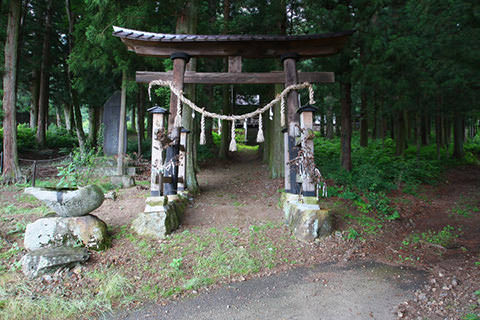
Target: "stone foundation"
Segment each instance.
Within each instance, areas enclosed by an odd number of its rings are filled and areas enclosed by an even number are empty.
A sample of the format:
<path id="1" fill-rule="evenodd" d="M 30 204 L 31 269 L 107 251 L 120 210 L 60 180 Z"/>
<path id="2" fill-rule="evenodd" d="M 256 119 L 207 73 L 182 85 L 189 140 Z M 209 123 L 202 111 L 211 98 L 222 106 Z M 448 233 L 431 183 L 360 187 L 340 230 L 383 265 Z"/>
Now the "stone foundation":
<path id="1" fill-rule="evenodd" d="M 329 210 L 321 209 L 319 205 L 316 197 L 308 197 L 287 193 L 282 193 L 280 200 L 280 206 L 283 210 L 284 214 L 285 222 L 293 232 L 296 238 L 303 241 L 312 241 L 320 237 L 328 235 L 332 232 L 332 218 Z"/>
<path id="2" fill-rule="evenodd" d="M 147 197 L 145 211 L 138 216 L 132 223 L 132 227 L 136 233 L 143 236 L 147 236 L 158 239 L 162 239 L 179 227 L 181 223 L 186 206 L 188 202 L 188 195 L 185 191 L 180 193 L 177 195 L 173 195 L 153 197 Z"/>

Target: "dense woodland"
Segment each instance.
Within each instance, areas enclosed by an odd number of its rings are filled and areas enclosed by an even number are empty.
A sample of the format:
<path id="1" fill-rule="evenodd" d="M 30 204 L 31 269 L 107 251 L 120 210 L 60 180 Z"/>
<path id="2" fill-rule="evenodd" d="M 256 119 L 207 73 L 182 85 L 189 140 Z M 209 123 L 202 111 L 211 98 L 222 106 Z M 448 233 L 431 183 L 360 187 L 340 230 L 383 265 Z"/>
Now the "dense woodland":
<path id="1" fill-rule="evenodd" d="M 320 0 L 239 0 L 177 1 L 47 0 L 12 0 L 0 2 L 0 38 L 3 82 L 2 123 L 4 164 L 3 179 L 14 182 L 20 176 L 18 154 L 26 148 L 60 147 L 47 138 L 65 136 L 83 152 L 97 148 L 100 140 L 102 106 L 115 90 L 126 89 L 130 131 L 137 133 L 137 143 L 133 151 L 139 156 L 148 149 L 151 119 L 145 110 L 155 104 L 168 107 L 168 89 L 158 89 L 154 101 L 148 101 L 145 86 L 135 83 L 135 70 L 168 71 L 172 66 L 171 60 L 141 57 L 127 51 L 119 39 L 112 36 L 112 25 L 151 32 L 201 34 L 308 34 L 355 30 L 346 48 L 339 54 L 330 57 L 302 60 L 298 65 L 298 71 L 335 71 L 336 83 L 316 85 L 315 97 L 319 108 L 320 134 L 327 139 L 340 138 L 339 150 L 341 167 L 348 171 L 352 170 L 352 136 L 359 136 L 359 145 L 364 148 L 378 140 L 394 139 L 395 155 L 402 157 L 409 146 L 415 146 L 418 155 L 422 146 L 435 145 L 438 160 L 446 153 L 450 157 L 461 159 L 465 157 L 464 142 L 476 136 L 480 117 L 479 90 L 479 35 L 480 5 L 474 0 L 342 1 Z M 197 85 L 188 87 L 186 92 L 191 99 L 213 111 L 224 113 L 238 112 L 231 103 L 231 90 L 244 95 L 260 94 L 262 104 L 271 100 L 283 88 L 272 85 L 230 87 L 226 86 Z M 266 141 L 262 147 L 264 160 L 269 164 L 272 177 L 282 175 L 282 160 L 274 137 L 279 131 L 278 124 L 267 122 Z M 273 60 L 244 60 L 243 72 L 265 72 L 282 69 L 280 61 Z M 213 72 L 226 71 L 227 61 L 220 59 L 198 59 L 187 66 L 192 70 Z M 228 157 L 229 123 L 225 123 L 220 145 L 215 148 L 212 135 L 207 133 L 208 152 L 213 152 L 219 157 Z M 196 167 L 196 161 L 205 150 L 192 140 L 188 148 L 195 156 L 190 159 L 190 168 Z M 186 112 L 184 121 L 190 129 L 198 131 L 199 116 L 193 119 Z M 188 184 L 196 189 L 194 178 Z M 208 121 L 207 128 L 217 125 Z"/>

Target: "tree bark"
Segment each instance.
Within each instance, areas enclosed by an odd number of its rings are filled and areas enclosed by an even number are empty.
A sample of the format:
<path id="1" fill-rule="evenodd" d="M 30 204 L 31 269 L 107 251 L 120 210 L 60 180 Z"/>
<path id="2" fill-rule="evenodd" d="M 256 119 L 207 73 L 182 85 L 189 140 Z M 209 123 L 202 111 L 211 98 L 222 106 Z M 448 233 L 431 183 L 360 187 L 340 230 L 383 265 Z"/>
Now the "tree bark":
<path id="1" fill-rule="evenodd" d="M 39 103 L 38 111 L 37 132 L 36 139 L 39 146 L 44 148 L 46 139 L 46 128 L 48 120 L 49 89 L 49 83 L 50 63 L 49 59 L 50 45 L 50 36 L 52 25 L 51 18 L 52 20 L 52 0 L 48 0 L 45 18 L 44 36 L 42 48 L 42 58 L 40 76 Z"/>
<path id="2" fill-rule="evenodd" d="M 361 96 L 361 109 L 360 130 L 360 146 L 365 147 L 369 146 L 368 145 L 368 116 L 367 99 L 367 95 L 365 89 L 362 89 Z"/>
<path id="3" fill-rule="evenodd" d="M 405 150 L 406 131 L 405 128 L 405 120 L 403 110 L 399 110 L 395 112 L 395 118 L 394 124 L 396 143 L 396 155 L 399 156 L 404 156 Z"/>
<path id="4" fill-rule="evenodd" d="M 35 129 L 37 125 L 38 117 L 38 108 L 39 96 L 40 78 L 39 71 L 38 69 L 34 69 L 32 73 L 32 84 L 30 89 L 31 95 L 31 99 L 30 120 L 30 128 Z"/>
<path id="5" fill-rule="evenodd" d="M 141 157 L 142 153 L 143 146 L 143 142 L 145 138 L 145 127 L 144 123 L 145 111 L 144 107 L 145 99 L 145 91 L 144 86 L 139 84 L 138 86 L 137 103 L 137 142 L 138 148 L 137 153 L 137 157 Z"/>
<path id="6" fill-rule="evenodd" d="M 58 103 L 55 107 L 56 119 L 56 126 L 58 127 L 62 127 L 63 123 L 62 124 L 61 111 L 61 107 Z"/>
<path id="7" fill-rule="evenodd" d="M 94 106 L 89 106 L 89 134 L 88 138 L 90 147 L 96 149 L 97 145 L 98 131 L 98 122 L 99 108 L 95 108 Z"/>
<path id="8" fill-rule="evenodd" d="M 117 175 L 125 175 L 125 153 L 124 148 L 125 150 L 126 118 L 126 99 L 127 77 L 127 71 L 123 69 L 122 74 L 121 96 L 120 115 L 118 139 L 117 168 Z"/>
<path id="9" fill-rule="evenodd" d="M 17 146 L 16 117 L 16 96 L 18 41 L 20 24 L 21 10 L 21 0 L 10 0 L 5 47 L 5 68 L 3 76 L 3 110 L 4 114 L 3 123 L 3 165 L 2 180 L 6 183 L 13 183 L 17 181 L 21 178 L 21 173 L 19 168 Z"/>
<path id="10" fill-rule="evenodd" d="M 281 123 L 281 110 L 279 105 L 273 107 L 273 121 L 267 121 L 271 127 L 270 144 L 269 153 L 269 164 L 270 174 L 271 178 L 277 178 L 284 177 L 285 171 L 284 173 L 285 166 L 283 162 L 284 160 L 284 140 Z M 275 93 L 280 93 L 285 87 L 281 84 L 275 84 Z"/>
<path id="11" fill-rule="evenodd" d="M 464 137 L 463 122 L 464 116 L 457 112 L 455 112 L 454 117 L 453 127 L 454 137 L 454 147 L 453 154 L 452 156 L 457 159 L 463 159 L 465 154 L 464 155 L 464 150 L 463 146 L 464 142 Z"/>
<path id="12" fill-rule="evenodd" d="M 352 171 L 351 150 L 352 124 L 351 113 L 352 102 L 351 97 L 351 82 L 344 82 L 340 83 L 341 89 L 341 117 L 342 115 L 341 124 L 341 164 L 344 169 L 348 171 Z"/>
<path id="13" fill-rule="evenodd" d="M 72 106 L 70 102 L 68 102 L 63 105 L 64 116 L 65 120 L 65 126 L 68 132 L 71 134 L 74 126 L 73 117 L 73 113 Z"/>
<path id="14" fill-rule="evenodd" d="M 329 139 L 333 139 L 334 134 L 333 121 L 333 108 L 332 106 L 328 106 L 326 114 L 326 138 Z"/>
<path id="15" fill-rule="evenodd" d="M 440 151 L 442 146 L 442 142 L 441 135 L 442 137 L 441 119 L 441 115 L 439 114 L 438 113 L 435 117 L 435 136 L 436 146 L 437 160 L 440 160 Z"/>

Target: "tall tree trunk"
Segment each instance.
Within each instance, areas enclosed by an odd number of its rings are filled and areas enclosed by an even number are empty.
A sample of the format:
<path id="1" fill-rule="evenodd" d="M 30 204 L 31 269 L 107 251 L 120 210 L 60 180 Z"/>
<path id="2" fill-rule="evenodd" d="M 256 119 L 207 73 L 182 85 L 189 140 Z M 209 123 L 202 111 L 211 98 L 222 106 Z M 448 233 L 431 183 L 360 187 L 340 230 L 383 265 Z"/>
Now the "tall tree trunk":
<path id="1" fill-rule="evenodd" d="M 366 90 L 367 89 L 363 88 L 361 94 L 361 109 L 360 130 L 360 146 L 365 147 L 369 146 L 368 145 L 368 114 L 367 99 L 367 95 Z"/>
<path id="2" fill-rule="evenodd" d="M 350 172 L 352 168 L 351 153 L 351 148 L 352 126 L 351 110 L 352 106 L 351 93 L 351 84 L 348 80 L 348 82 L 340 83 L 341 89 L 341 117 L 342 115 L 341 124 L 341 164 L 344 169 Z"/>
<path id="3" fill-rule="evenodd" d="M 70 102 L 63 104 L 64 117 L 65 119 L 65 126 L 68 132 L 71 134 L 74 126 L 73 117 L 73 113 L 72 106 Z"/>
<path id="4" fill-rule="evenodd" d="M 326 138 L 329 139 L 333 139 L 334 134 L 333 121 L 333 108 L 332 106 L 328 106 L 327 108 L 326 117 Z"/>
<path id="5" fill-rule="evenodd" d="M 454 135 L 454 147 L 453 154 L 452 156 L 457 159 L 463 159 L 464 155 L 464 150 L 463 146 L 464 142 L 464 138 L 463 121 L 464 117 L 459 112 L 455 112 L 454 115 L 453 129 Z"/>
<path id="6" fill-rule="evenodd" d="M 30 128 L 35 129 L 37 125 L 38 117 L 38 106 L 39 94 L 40 80 L 39 71 L 38 69 L 34 69 L 32 73 L 32 83 L 30 88 L 31 96 L 30 122 Z"/>
<path id="7" fill-rule="evenodd" d="M 119 127 L 118 140 L 117 167 L 117 175 L 125 175 L 125 153 L 124 148 L 125 150 L 126 118 L 126 99 L 127 77 L 127 71 L 123 69 L 122 74 L 121 96 L 120 115 Z"/>
<path id="8" fill-rule="evenodd" d="M 98 131 L 98 121 L 99 109 L 101 108 L 96 108 L 93 106 L 89 106 L 89 134 L 88 138 L 90 147 L 96 149 L 97 145 Z"/>
<path id="9" fill-rule="evenodd" d="M 137 142 L 138 148 L 137 153 L 137 157 L 141 157 L 142 153 L 143 146 L 143 142 L 145 138 L 145 127 L 144 123 L 145 111 L 144 105 L 145 101 L 145 89 L 143 85 L 138 85 L 137 102 Z"/>
<path id="10" fill-rule="evenodd" d="M 435 136 L 436 146 L 437 160 L 440 160 L 440 151 L 442 146 L 442 142 L 441 138 L 442 134 L 441 121 L 441 115 L 439 114 L 438 113 L 435 117 Z"/>
<path id="11" fill-rule="evenodd" d="M 61 107 L 58 103 L 55 107 L 56 119 L 56 126 L 58 127 L 62 127 L 61 109 Z"/>
<path id="12" fill-rule="evenodd" d="M 415 131 L 416 151 L 417 160 L 421 159 L 420 158 L 420 153 L 422 141 L 421 136 L 422 135 L 421 128 L 421 117 L 420 112 L 416 112 L 416 118 Z"/>
<path id="13" fill-rule="evenodd" d="M 428 134 L 427 121 L 427 117 L 423 114 L 421 117 L 421 141 L 424 146 L 428 145 Z"/>
<path id="14" fill-rule="evenodd" d="M 403 110 L 399 110 L 395 112 L 395 116 L 396 120 L 394 123 L 395 134 L 396 140 L 396 155 L 399 156 L 404 156 L 405 150 L 405 143 L 406 137 L 405 122 Z"/>
<path id="15" fill-rule="evenodd" d="M 38 111 L 37 132 L 36 139 L 39 146 L 44 148 L 46 139 L 46 128 L 48 120 L 49 89 L 50 61 L 49 57 L 50 47 L 50 35 L 52 27 L 52 0 L 48 0 L 48 1 L 45 19 L 44 36 L 42 48 L 42 58 L 40 76 L 39 103 Z"/>
<path id="16" fill-rule="evenodd" d="M 72 75 L 70 65 L 68 65 L 67 76 L 67 84 L 68 92 L 72 107 L 73 110 L 75 127 L 80 150 L 83 155 L 86 151 L 86 137 L 83 128 L 83 124 L 82 117 L 78 100 L 78 96 L 76 90 L 72 86 Z M 68 44 L 68 52 L 70 56 L 74 43 L 73 34 L 74 22 L 74 15 L 72 11 L 71 12 L 70 0 L 66 0 L 66 11 L 68 22 L 68 32 L 67 36 Z"/>
<path id="17" fill-rule="evenodd" d="M 21 8 L 21 0 L 10 0 L 5 47 L 5 64 L 3 78 L 3 110 L 4 114 L 3 123 L 3 165 L 2 180 L 6 183 L 13 183 L 17 181 L 21 178 L 21 174 L 18 162 L 17 143 L 16 120 L 16 94 L 18 51 L 18 41 L 20 24 Z"/>
<path id="18" fill-rule="evenodd" d="M 269 150 L 269 169 L 271 178 L 277 178 L 284 177 L 285 166 L 284 163 L 284 140 L 281 123 L 281 112 L 280 105 L 278 105 L 273 107 L 273 120 L 267 120 L 263 123 L 268 123 L 271 129 L 270 130 L 269 142 L 270 146 L 268 152 Z M 275 93 L 280 93 L 284 88 L 284 84 L 275 84 Z"/>
<path id="19" fill-rule="evenodd" d="M 137 132 L 136 123 L 136 107 L 134 106 L 132 106 L 131 113 L 131 127 L 132 131 L 136 133 Z"/>

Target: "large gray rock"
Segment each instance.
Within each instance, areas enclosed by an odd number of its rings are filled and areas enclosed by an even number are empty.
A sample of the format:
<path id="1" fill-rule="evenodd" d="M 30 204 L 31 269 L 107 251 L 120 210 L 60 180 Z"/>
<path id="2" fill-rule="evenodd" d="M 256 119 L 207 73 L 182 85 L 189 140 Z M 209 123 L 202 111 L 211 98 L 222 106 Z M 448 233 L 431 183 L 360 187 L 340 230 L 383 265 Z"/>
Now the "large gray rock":
<path id="1" fill-rule="evenodd" d="M 65 217 L 82 216 L 87 214 L 99 207 L 100 207 L 104 200 L 104 195 L 101 189 L 95 185 L 90 185 L 85 187 L 81 187 L 77 189 L 55 189 L 32 187 L 26 188 L 24 192 L 32 195 L 43 202 L 60 216 Z"/>
<path id="2" fill-rule="evenodd" d="M 102 250 L 108 247 L 109 243 L 109 238 L 107 232 L 107 227 L 105 223 L 97 217 L 92 215 L 77 217 L 51 217 L 38 219 L 34 222 L 27 225 L 25 232 L 24 247 L 30 251 L 48 247 L 58 247 L 65 246 L 69 247 L 80 246 L 85 246 L 88 248 L 96 250 Z"/>
<path id="3" fill-rule="evenodd" d="M 73 248 L 61 247 L 63 248 L 48 248 L 36 250 L 28 253 L 21 259 L 22 270 L 25 275 L 30 278 L 34 278 L 42 274 L 55 271 L 57 269 L 64 267 L 69 267 L 79 263 L 85 262 L 89 257 L 88 249 L 79 247 Z"/>

